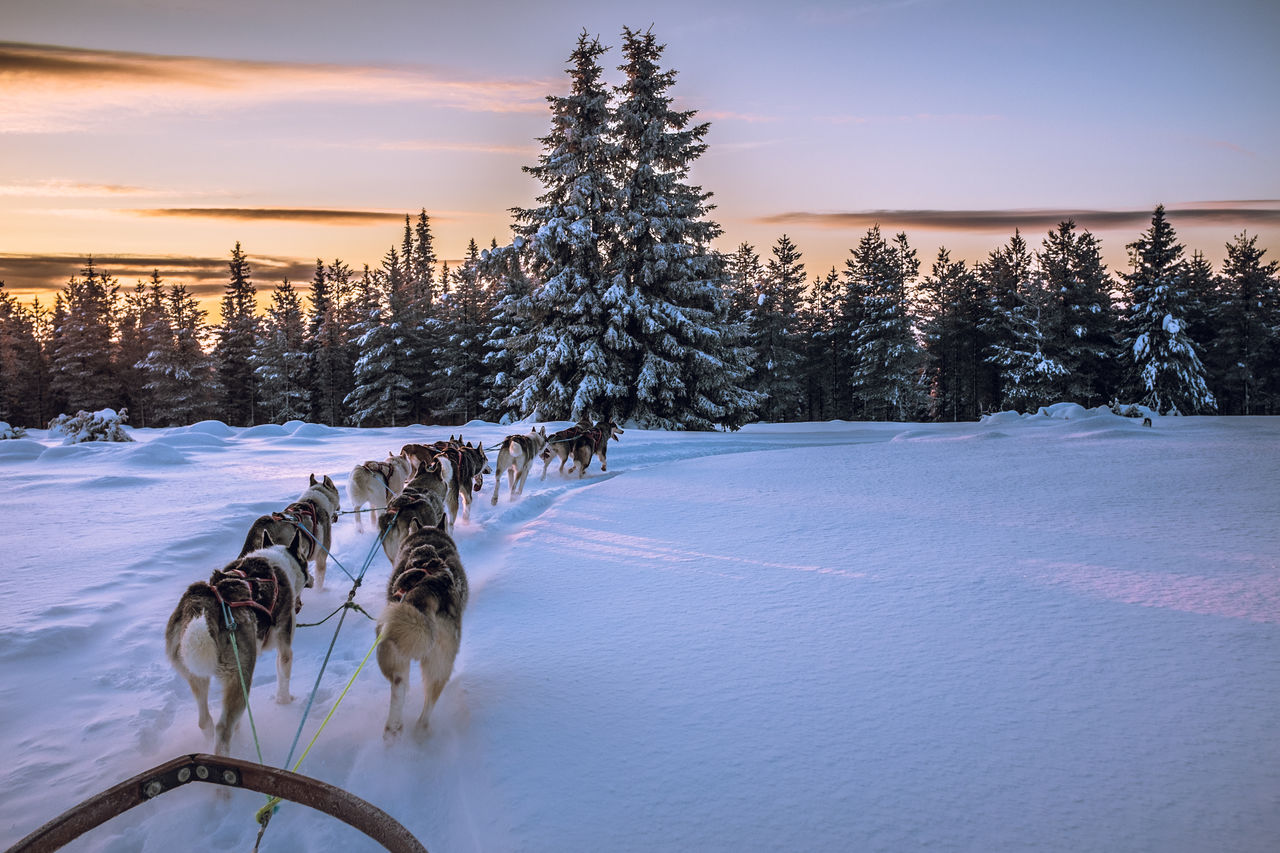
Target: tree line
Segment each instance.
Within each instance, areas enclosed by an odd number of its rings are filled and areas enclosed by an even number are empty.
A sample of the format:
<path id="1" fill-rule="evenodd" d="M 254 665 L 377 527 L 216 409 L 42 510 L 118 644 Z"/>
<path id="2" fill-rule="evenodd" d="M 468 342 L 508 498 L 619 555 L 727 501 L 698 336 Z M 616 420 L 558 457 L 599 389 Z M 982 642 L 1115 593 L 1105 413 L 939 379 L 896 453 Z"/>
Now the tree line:
<path id="1" fill-rule="evenodd" d="M 889 237 L 873 226 L 851 250 L 843 268 L 808 280 L 801 251 L 783 234 L 765 260 L 745 242 L 730 254 L 711 247 L 723 231 L 711 218 L 711 194 L 687 180 L 710 126 L 673 107 L 674 71 L 659 66 L 663 50 L 651 32 L 622 30 L 623 82 L 607 86 L 598 60 L 609 49 L 583 32 L 568 62 L 569 94 L 549 97 L 551 124 L 536 165 L 523 167 L 543 188 L 533 207 L 514 209 L 511 242 L 480 250 L 473 238 L 456 270 L 439 262 L 425 207 L 374 269 L 318 260 L 307 294 L 281 281 L 260 314 L 248 259 L 238 243 L 232 249 L 218 323 L 212 324 L 184 285 L 153 276 L 128 290 L 89 261 L 47 307 L 21 304 L 0 287 L 0 420 L 39 428 L 60 412 L 127 407 L 134 426 L 168 426 L 215 417 L 237 426 L 300 419 L 326 424 L 374 426 L 495 420 L 606 417 L 662 428 L 735 428 L 753 420 L 973 420 L 985 412 L 1071 400 L 1087 406 L 1119 401 L 1143 404 L 1162 413 L 1273 414 L 1280 403 L 1280 290 L 1276 266 L 1245 232 L 1227 245 L 1227 261 L 1216 273 L 1200 251 L 1188 256 L 1161 206 L 1129 249 L 1130 270 L 1114 276 L 1104 267 L 1099 240 L 1068 219 L 1032 248 L 1019 232 L 972 267 L 942 249 L 925 275 L 905 233 Z"/>

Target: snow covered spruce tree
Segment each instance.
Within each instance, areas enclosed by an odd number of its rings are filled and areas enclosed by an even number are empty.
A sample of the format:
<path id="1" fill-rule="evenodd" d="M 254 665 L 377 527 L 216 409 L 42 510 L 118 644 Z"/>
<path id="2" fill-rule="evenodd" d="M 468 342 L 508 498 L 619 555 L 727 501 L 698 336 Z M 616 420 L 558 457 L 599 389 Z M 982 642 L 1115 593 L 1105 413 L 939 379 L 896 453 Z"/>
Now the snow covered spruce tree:
<path id="1" fill-rule="evenodd" d="M 1223 365 L 1221 389 L 1230 414 L 1275 414 L 1280 407 L 1280 278 L 1277 274 L 1280 261 L 1262 262 L 1267 249 L 1258 249 L 1256 236 L 1240 233 L 1226 246 L 1227 256 L 1223 266 L 1216 316 L 1220 336 L 1214 353 L 1214 362 Z"/>
<path id="2" fill-rule="evenodd" d="M 643 33 L 623 28 L 624 82 L 617 87 L 616 134 L 620 147 L 614 220 L 619 231 L 613 257 L 608 260 L 613 282 L 604 295 L 605 308 L 625 318 L 616 348 L 620 361 L 610 367 L 628 393 L 609 412 L 620 420 L 633 420 L 651 427 L 709 429 L 719 424 L 735 428 L 745 422 L 754 400 L 741 386 L 747 372 L 727 321 L 728 307 L 723 288 L 724 266 L 709 244 L 722 230 L 708 218 L 710 194 L 687 182 L 691 165 L 706 149 L 707 123 L 691 125 L 694 111 L 674 111 L 669 93 L 677 72 L 658 67 L 664 49 L 650 30 Z"/>
<path id="3" fill-rule="evenodd" d="M 1125 278 L 1128 289 L 1129 305 L 1126 321 L 1125 356 L 1129 370 L 1127 387 L 1137 402 L 1163 414 L 1193 414 L 1215 410 L 1216 402 L 1205 381 L 1205 369 L 1184 327 L 1189 299 L 1184 280 L 1183 250 L 1161 204 L 1154 212 L 1151 227 L 1136 241 L 1129 244 L 1131 271 Z"/>
<path id="4" fill-rule="evenodd" d="M 308 405 L 309 417 L 315 422 L 335 426 L 347 423 L 346 397 L 354 386 L 353 377 L 355 355 L 348 331 L 357 313 L 352 307 L 353 299 L 350 267 L 338 258 L 327 266 L 318 258 L 311 286 L 307 347 Z"/>
<path id="5" fill-rule="evenodd" d="M 410 312 L 410 299 L 403 265 L 394 246 L 386 254 L 381 269 L 372 273 L 366 268 L 359 287 L 355 321 L 348 331 L 358 352 L 353 368 L 353 387 L 344 398 L 350 422 L 357 426 L 402 426 L 408 423 L 414 405 L 409 374 L 412 369 L 405 349 L 414 329 L 407 316 Z"/>
<path id="6" fill-rule="evenodd" d="M 607 90 L 601 80 L 602 69 L 597 60 L 607 49 L 583 32 L 570 58 L 571 93 L 564 97 L 549 96 L 553 128 L 540 141 L 544 148 L 537 165 L 522 167 L 544 187 L 537 207 L 513 209 L 514 230 L 527 272 L 536 281 L 527 310 L 526 334 L 509 341 L 520 379 L 507 401 L 522 413 L 540 419 L 568 419 L 612 413 L 629 392 L 613 369 L 623 353 L 632 348 L 618 308 L 626 293 L 611 293 L 612 307 L 605 303 L 605 292 L 613 287 L 607 264 L 617 239 L 615 175 L 620 152 L 613 138 Z"/>
<path id="7" fill-rule="evenodd" d="M 802 307 L 801 316 L 805 349 L 802 373 L 805 381 L 806 411 L 804 417 L 808 420 L 828 420 L 841 417 L 847 395 L 846 383 L 843 379 L 845 356 L 842 337 L 837 325 L 843 293 L 839 272 L 833 266 L 826 276 L 816 277 L 812 283 L 810 297 Z"/>
<path id="8" fill-rule="evenodd" d="M 233 426 L 253 425 L 256 421 L 257 383 L 251 360 L 257 340 L 256 290 L 250 279 L 250 267 L 238 241 L 233 248 L 229 267 L 230 275 L 221 303 L 221 324 L 216 328 L 217 341 L 214 352 L 217 364 L 219 389 L 220 417 Z"/>
<path id="9" fill-rule="evenodd" d="M 69 412 L 81 410 L 94 411 L 120 404 L 120 387 L 114 367 L 113 339 L 118 296 L 118 284 L 115 279 L 96 269 L 90 257 L 80 276 L 71 278 L 61 291 L 61 312 L 56 312 L 52 352 L 52 390 L 65 404 Z"/>
<path id="10" fill-rule="evenodd" d="M 257 380 L 264 421 L 274 423 L 303 418 L 307 415 L 306 359 L 304 334 L 305 325 L 301 300 L 289 280 L 285 279 L 273 292 L 271 303 L 261 323 L 259 346 L 251 359 Z"/>
<path id="11" fill-rule="evenodd" d="M 523 270 L 518 247 L 514 245 L 499 247 L 495 245 L 481 254 L 482 275 L 493 282 L 493 308 L 487 334 L 484 359 L 486 374 L 489 378 L 489 396 L 482 402 L 487 416 L 503 423 L 509 423 L 522 415 L 521 411 L 510 402 L 518 382 L 516 352 L 521 344 L 530 340 L 533 284 Z"/>
<path id="12" fill-rule="evenodd" d="M 42 311 L 37 300 L 30 308 L 23 307 L 16 298 L 4 291 L 4 282 L 0 280 L 0 419 L 16 427 L 42 428 L 55 413 L 47 409 L 49 376 L 47 359 L 41 341 Z"/>
<path id="13" fill-rule="evenodd" d="M 747 317 L 747 333 L 752 352 L 748 388 L 757 395 L 756 416 L 765 421 L 794 421 L 800 417 L 804 395 L 801 371 L 805 349 L 800 311 L 805 298 L 806 274 L 801 253 L 787 235 L 783 233 L 774 245 L 763 275 L 757 282 L 755 303 Z"/>
<path id="14" fill-rule="evenodd" d="M 145 329 L 151 349 L 140 365 L 146 378 L 145 386 L 153 401 L 153 423 L 172 426 L 191 424 L 214 416 L 216 395 L 215 382 L 216 377 L 214 357 L 206 351 L 201 342 L 211 333 L 205 321 L 206 314 L 183 284 L 179 283 L 170 286 L 164 297 L 163 310 Z"/>
<path id="15" fill-rule="evenodd" d="M 1061 366 L 1044 357 L 1042 330 L 1040 324 L 1039 291 L 1033 278 L 1032 256 L 1018 229 L 1006 245 L 989 253 L 988 258 L 977 267 L 983 307 L 979 328 L 983 336 L 987 355 L 977 383 L 980 411 L 989 411 L 999 408 L 1032 409 L 1052 400 L 1053 387 L 1061 373 Z"/>
<path id="16" fill-rule="evenodd" d="M 1091 407 L 1112 399 L 1117 373 L 1115 365 L 1119 355 L 1117 335 L 1118 315 L 1111 299 L 1112 282 L 1101 259 L 1100 244 L 1089 231 L 1076 232 L 1074 220 L 1065 220 L 1044 239 L 1037 261 L 1045 295 L 1044 334 L 1046 351 L 1065 371 L 1052 393 L 1055 398 Z"/>
<path id="17" fill-rule="evenodd" d="M 488 414 L 483 408 L 487 370 L 485 363 L 489 330 L 494 309 L 492 291 L 488 286 L 477 243 L 471 239 L 463 263 L 453 275 L 453 289 L 439 300 L 438 307 L 442 327 L 447 333 L 440 356 L 435 362 L 444 395 L 439 409 L 463 423 Z"/>
<path id="18" fill-rule="evenodd" d="M 861 417 L 874 420 L 903 420 L 921 415 L 924 403 L 921 381 L 923 354 L 915 338 L 907 290 L 908 285 L 918 275 L 919 263 L 904 234 L 898 234 L 892 246 L 884 240 L 878 225 L 868 230 L 849 260 L 850 284 L 862 297 L 862 317 L 851 333 L 851 384 L 854 398 L 861 407 Z"/>
<path id="19" fill-rule="evenodd" d="M 983 344 L 980 328 L 981 308 L 977 276 L 962 261 L 952 261 L 948 249 L 941 247 L 930 273 L 923 281 L 919 293 L 917 310 L 926 360 L 925 378 L 929 390 L 933 417 L 944 420 L 976 420 L 980 413 L 976 390 Z"/>

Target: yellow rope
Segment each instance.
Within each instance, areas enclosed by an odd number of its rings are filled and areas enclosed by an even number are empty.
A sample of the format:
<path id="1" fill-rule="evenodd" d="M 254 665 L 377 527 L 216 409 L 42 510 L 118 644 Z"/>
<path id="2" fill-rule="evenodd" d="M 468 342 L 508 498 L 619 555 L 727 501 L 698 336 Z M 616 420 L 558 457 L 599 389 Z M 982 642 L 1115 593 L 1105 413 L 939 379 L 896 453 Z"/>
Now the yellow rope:
<path id="1" fill-rule="evenodd" d="M 383 638 L 383 634 L 379 633 L 371 647 L 353 674 L 302 754 L 292 768 L 292 772 L 296 773 L 299 767 L 336 711 L 348 691 Z M 278 807 L 281 801 L 280 797 L 272 797 L 267 802 L 256 814 L 257 822 L 264 825 Z"/>

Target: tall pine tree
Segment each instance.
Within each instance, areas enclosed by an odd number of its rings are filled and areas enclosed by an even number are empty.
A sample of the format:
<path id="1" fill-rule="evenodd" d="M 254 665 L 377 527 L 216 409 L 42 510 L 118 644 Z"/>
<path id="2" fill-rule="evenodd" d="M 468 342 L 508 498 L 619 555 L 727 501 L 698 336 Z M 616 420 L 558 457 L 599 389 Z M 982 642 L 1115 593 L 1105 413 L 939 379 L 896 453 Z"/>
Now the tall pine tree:
<path id="1" fill-rule="evenodd" d="M 674 110 L 669 92 L 677 74 L 658 65 L 664 50 L 651 31 L 642 33 L 623 29 L 624 83 L 617 88 L 616 129 L 621 148 L 616 179 L 615 226 L 620 230 L 609 265 L 613 281 L 601 299 L 611 318 L 621 318 L 605 330 L 604 345 L 610 366 L 609 384 L 628 389 L 607 411 L 619 420 L 633 420 L 651 427 L 707 429 L 720 424 L 736 427 L 743 423 L 756 400 L 741 387 L 746 371 L 727 320 L 728 308 L 722 287 L 723 267 L 710 242 L 722 231 L 708 216 L 710 194 L 688 182 L 689 169 L 707 148 L 704 139 L 710 124 L 691 124 L 695 112 Z"/>
<path id="2" fill-rule="evenodd" d="M 221 322 L 217 329 L 215 356 L 217 362 L 221 417 L 230 425 L 243 426 L 255 424 L 257 415 L 257 382 L 252 363 L 252 355 L 257 341 L 256 290 L 250 279 L 250 267 L 238 241 L 233 248 L 229 266 L 230 275 L 221 303 Z"/>
<path id="3" fill-rule="evenodd" d="M 526 333 L 510 342 L 521 378 L 508 401 L 523 414 L 546 420 L 598 416 L 612 412 L 630 391 L 614 372 L 610 360 L 624 344 L 618 324 L 623 320 L 606 307 L 605 292 L 614 285 L 607 265 L 617 233 L 614 206 L 618 194 L 613 181 L 619 154 L 612 127 L 607 91 L 601 80 L 602 69 L 597 60 L 607 49 L 583 32 L 570 58 L 571 93 L 562 97 L 551 96 L 552 130 L 539 140 L 545 149 L 537 164 L 523 169 L 543 186 L 537 207 L 513 209 L 515 237 L 527 272 L 535 281 Z"/>
<path id="4" fill-rule="evenodd" d="M 1126 277 L 1129 305 L 1126 327 L 1125 359 L 1129 368 L 1128 387 L 1140 403 L 1162 414 L 1194 414 L 1214 410 L 1216 402 L 1205 381 L 1205 369 L 1185 328 L 1189 297 L 1184 281 L 1183 250 L 1161 204 L 1154 212 L 1151 227 L 1137 240 L 1128 245 L 1132 269 Z"/>

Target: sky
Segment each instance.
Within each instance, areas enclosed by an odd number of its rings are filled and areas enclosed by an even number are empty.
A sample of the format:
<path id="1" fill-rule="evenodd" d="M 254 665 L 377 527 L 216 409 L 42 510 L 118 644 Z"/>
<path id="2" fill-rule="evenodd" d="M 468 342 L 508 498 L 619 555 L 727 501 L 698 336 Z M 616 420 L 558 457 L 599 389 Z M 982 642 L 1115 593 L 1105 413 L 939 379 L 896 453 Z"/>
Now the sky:
<path id="1" fill-rule="evenodd" d="M 440 257 L 457 261 L 473 237 L 481 246 L 510 240 L 510 208 L 532 206 L 539 187 L 520 167 L 535 164 L 550 117 L 546 96 L 566 94 L 568 56 L 583 29 L 613 48 L 602 59 L 608 83 L 619 83 L 621 28 L 653 29 L 678 77 L 670 94 L 712 126 L 692 179 L 712 194 L 724 252 L 747 241 L 764 257 L 783 232 L 797 244 L 811 279 L 843 263 L 869 226 L 907 233 L 927 272 L 940 246 L 973 263 L 1020 230 L 1034 248 L 1062 218 L 1096 233 L 1112 271 L 1127 270 L 1126 246 L 1148 226 L 1155 205 L 1164 204 L 1183 244 L 1220 266 L 1228 240 L 1245 230 L 1275 257 L 1280 248 L 1280 64 L 1275 58 L 1280 6 L 1272 2 L 1079 2 L 1071 4 L 944 0 L 632 2 L 450 3 L 419 0 L 217 0 L 0 0 L 0 280 L 23 301 L 61 287 L 91 257 L 127 287 L 155 269 L 216 305 L 237 240 L 249 258 L 261 308 L 282 278 L 305 284 L 318 258 L 376 266 L 402 233 L 404 215 L 429 212 Z"/>

